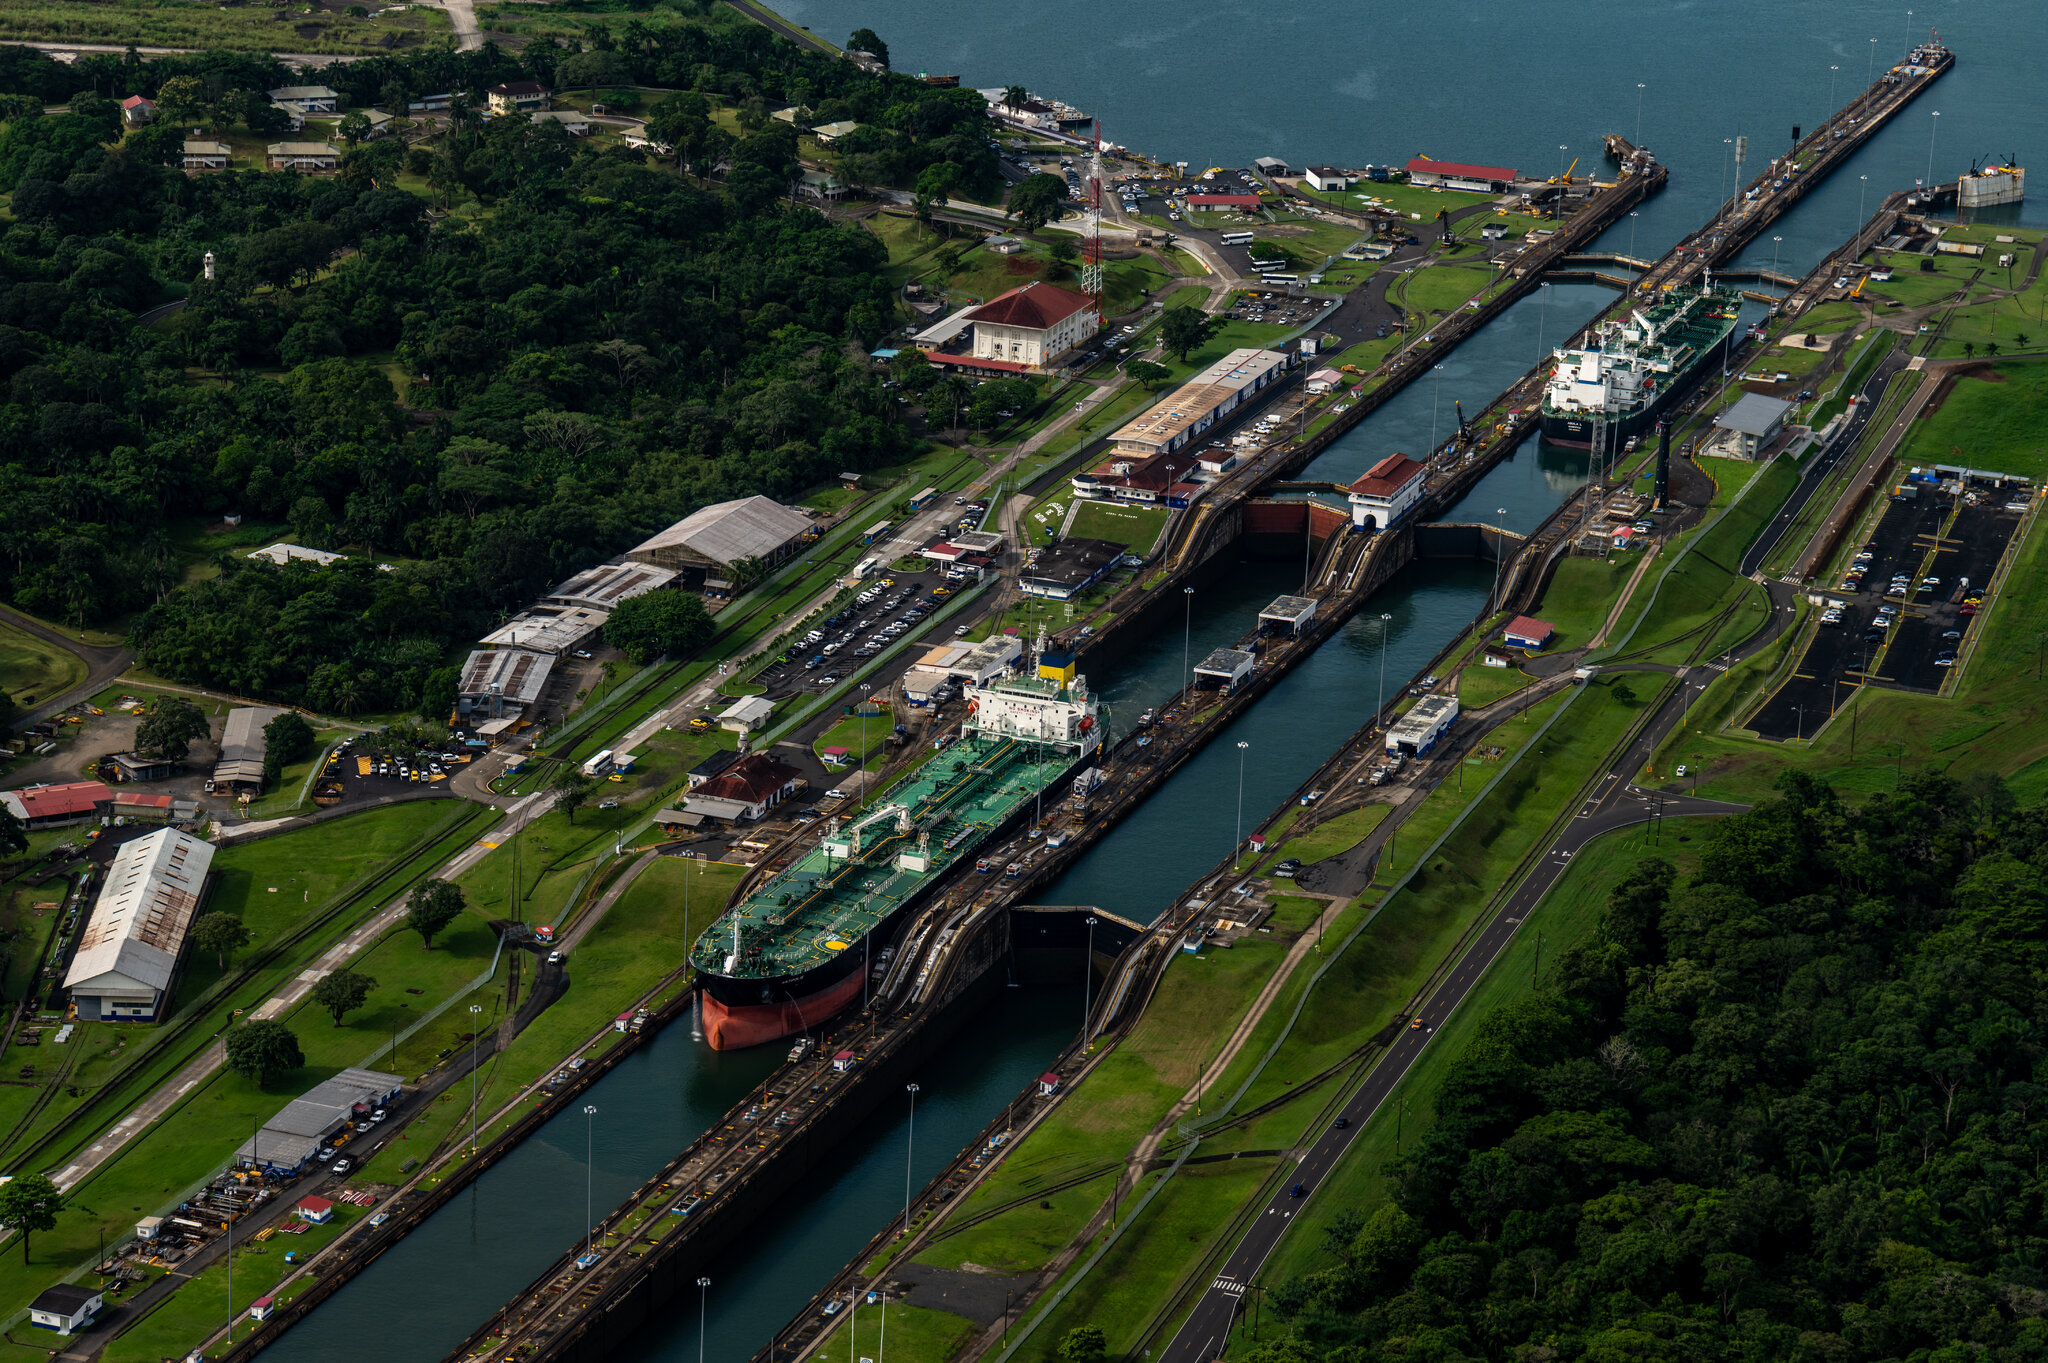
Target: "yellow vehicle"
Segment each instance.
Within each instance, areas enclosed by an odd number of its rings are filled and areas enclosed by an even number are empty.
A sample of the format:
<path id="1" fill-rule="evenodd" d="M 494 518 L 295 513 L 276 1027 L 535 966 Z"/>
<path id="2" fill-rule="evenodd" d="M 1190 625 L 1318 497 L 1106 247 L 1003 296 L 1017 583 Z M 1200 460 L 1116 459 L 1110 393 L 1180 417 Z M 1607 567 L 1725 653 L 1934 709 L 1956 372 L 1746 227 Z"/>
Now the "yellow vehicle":
<path id="1" fill-rule="evenodd" d="M 1357 366 L 1349 363 L 1339 366 L 1341 372 L 1353 374 L 1361 374 L 1363 371 Z"/>
<path id="2" fill-rule="evenodd" d="M 96 706 L 87 706 L 89 712 L 95 716 L 100 716 L 104 715 L 104 710 Z"/>
<path id="3" fill-rule="evenodd" d="M 712 726 L 711 721 L 705 716 L 699 715 L 690 719 L 688 727 L 693 730 L 709 730 Z"/>
<path id="4" fill-rule="evenodd" d="M 356 760 L 359 776 L 370 776 L 374 770 L 374 761 L 369 755 L 359 755 Z"/>
<path id="5" fill-rule="evenodd" d="M 935 597 L 944 597 L 952 595 L 951 589 L 941 586 L 933 589 L 931 594 Z"/>

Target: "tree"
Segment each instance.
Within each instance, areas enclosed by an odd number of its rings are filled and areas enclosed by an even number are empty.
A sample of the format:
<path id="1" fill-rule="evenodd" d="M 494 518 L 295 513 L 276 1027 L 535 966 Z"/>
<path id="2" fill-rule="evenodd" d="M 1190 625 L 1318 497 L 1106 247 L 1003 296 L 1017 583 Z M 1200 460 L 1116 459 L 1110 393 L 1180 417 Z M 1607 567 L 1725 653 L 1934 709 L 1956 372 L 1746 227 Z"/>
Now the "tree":
<path id="1" fill-rule="evenodd" d="M 48 1178 L 40 1174 L 20 1174 L 0 1188 L 0 1224 L 21 1232 L 25 1265 L 28 1261 L 31 1232 L 52 1230 L 62 1206 L 62 1193 Z"/>
<path id="2" fill-rule="evenodd" d="M 408 902 L 407 925 L 421 935 L 425 947 L 430 950 L 433 937 L 448 926 L 466 907 L 464 893 L 459 886 L 439 878 L 430 878 L 414 890 Z"/>
<path id="3" fill-rule="evenodd" d="M 1966 358 L 1973 358 L 1976 352 L 1977 348 L 1974 342 L 1968 341 L 1963 342 L 1963 350 Z"/>
<path id="4" fill-rule="evenodd" d="M 595 784 L 593 779 L 583 776 L 577 768 L 565 766 L 560 768 L 549 787 L 554 792 L 553 811 L 566 814 L 572 826 L 576 809 L 587 803 Z"/>
<path id="5" fill-rule="evenodd" d="M 372 125 L 366 114 L 358 110 L 344 115 L 339 122 L 337 131 L 344 141 L 353 146 L 367 139 L 371 135 Z"/>
<path id="6" fill-rule="evenodd" d="M 1156 389 L 1171 378 L 1173 372 L 1164 365 L 1140 359 L 1132 359 L 1125 364 L 1125 371 L 1129 377 L 1149 389 Z"/>
<path id="7" fill-rule="evenodd" d="M 27 832 L 22 822 L 6 804 L 0 804 L 0 856 L 7 856 L 27 850 L 28 844 Z"/>
<path id="8" fill-rule="evenodd" d="M 136 750 L 145 755 L 173 761 L 182 761 L 188 753 L 191 741 L 209 736 L 210 727 L 206 716 L 194 703 L 180 696 L 165 696 L 156 702 L 137 725 Z"/>
<path id="9" fill-rule="evenodd" d="M 957 185 L 959 177 L 958 167 L 949 161 L 928 166 L 918 175 L 912 201 L 913 215 L 919 223 L 929 227 L 933 208 L 946 202 Z"/>
<path id="10" fill-rule="evenodd" d="M 1068 202 L 1066 185 L 1061 176 L 1040 172 L 1027 177 L 1010 191 L 1006 210 L 1009 217 L 1027 231 L 1036 232 L 1065 212 Z"/>
<path id="11" fill-rule="evenodd" d="M 275 1020 L 256 1020 L 235 1028 L 228 1033 L 225 1047 L 227 1068 L 252 1080 L 260 1088 L 265 1086 L 268 1078 L 303 1067 L 305 1061 L 295 1034 L 285 1023 Z"/>
<path id="12" fill-rule="evenodd" d="M 890 56 L 887 44 L 870 28 L 862 27 L 853 31 L 848 40 L 847 49 L 869 53 L 886 67 L 890 64 Z"/>
<path id="13" fill-rule="evenodd" d="M 1210 316 L 1193 307 L 1168 308 L 1161 325 L 1160 336 L 1165 347 L 1184 362 L 1190 352 L 1207 342 L 1223 326 L 1222 319 Z"/>
<path id="14" fill-rule="evenodd" d="M 1054 277 L 1065 274 L 1079 257 L 1080 252 L 1077 244 L 1067 235 L 1058 235 L 1048 244 L 1048 255 L 1055 268 L 1050 272 Z"/>
<path id="15" fill-rule="evenodd" d="M 310 995 L 315 1003 L 329 1012 L 337 1029 L 347 1013 L 361 1006 L 378 984 L 374 978 L 345 969 L 340 969 L 328 974 L 315 984 Z"/>
<path id="16" fill-rule="evenodd" d="M 1059 1357 L 1069 1363 L 1101 1363 L 1107 1356 L 1107 1343 L 1105 1334 L 1099 1326 L 1088 1324 L 1070 1329 L 1059 1341 L 1056 1351 Z"/>
<path id="17" fill-rule="evenodd" d="M 644 665 L 663 653 L 678 655 L 698 648 L 709 639 L 715 628 L 699 597 L 683 591 L 655 591 L 621 602 L 603 628 L 605 642 L 621 650 L 634 665 Z"/>
<path id="18" fill-rule="evenodd" d="M 310 724 L 297 712 L 287 710 L 265 725 L 265 755 L 264 772 L 266 782 L 273 783 L 280 779 L 285 766 L 303 760 L 312 754 L 315 743 L 315 733 Z"/>
<path id="19" fill-rule="evenodd" d="M 1022 85 L 1011 84 L 1003 88 L 1000 101 L 1003 107 L 1013 110 L 1023 107 L 1029 100 L 1028 90 Z"/>
<path id="20" fill-rule="evenodd" d="M 192 925 L 187 938 L 195 949 L 216 953 L 218 968 L 224 972 L 226 956 L 249 942 L 252 935 L 240 918 L 229 912 L 215 911 L 200 916 Z"/>

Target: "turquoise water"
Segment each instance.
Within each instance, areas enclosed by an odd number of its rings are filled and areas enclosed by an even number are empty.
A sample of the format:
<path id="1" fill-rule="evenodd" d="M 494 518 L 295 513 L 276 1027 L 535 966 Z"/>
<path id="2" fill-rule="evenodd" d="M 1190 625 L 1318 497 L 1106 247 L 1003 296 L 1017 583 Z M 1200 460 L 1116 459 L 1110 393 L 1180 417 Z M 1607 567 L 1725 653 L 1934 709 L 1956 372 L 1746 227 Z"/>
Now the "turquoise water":
<path id="1" fill-rule="evenodd" d="M 1552 173 L 1612 130 L 1634 138 L 1641 81 L 1641 138 L 1673 169 L 1669 189 L 1608 233 L 1604 246 L 1652 256 L 1707 217 L 1734 177 L 1722 138 L 1751 137 L 1751 170 L 1825 112 L 1833 64 L 1838 102 L 1861 90 L 1874 36 L 1880 65 L 1935 24 L 1958 55 L 1958 67 L 1749 250 L 1749 261 L 1803 272 L 1885 193 L 1927 174 L 1931 131 L 1937 180 L 1989 155 L 2048 165 L 2036 94 L 2048 57 L 2048 25 L 2018 0 L 1915 5 L 1911 31 L 1904 7 L 1798 0 L 1779 3 L 1510 4 L 1495 0 L 1417 7 L 1310 0 L 1252 11 L 1202 0 L 1129 0 L 1117 6 L 1050 0 L 1025 8 L 904 0 L 783 0 L 782 12 L 834 39 L 867 25 L 889 42 L 897 69 L 957 73 L 970 85 L 1023 84 L 1097 113 L 1109 137 L 1162 158 L 1231 166 L 1272 154 L 1296 163 L 1400 162 L 1418 153 Z M 1366 718 L 1381 689 L 1403 683 L 1472 618 L 1492 579 L 1476 564 L 1417 563 L 1041 896 L 1149 919 L 1229 849 L 1239 819 L 1239 741 L 1243 741 L 1243 827 L 1253 827 Z M 406 1363 L 435 1361 L 581 1233 L 586 1118 L 565 1115 L 267 1352 L 289 1363 L 355 1363 L 371 1321 L 383 1352 Z M 711 1277 L 704 1356 L 744 1360 L 899 1208 L 908 1141 L 906 1105 L 891 1099 L 801 1194 L 789 1197 Z M 774 1050 L 713 1054 L 675 1028 L 597 1087 L 596 1201 L 607 1206 L 694 1137 L 776 1061 Z M 1448 428 L 1454 398 L 1475 410 L 1613 297 L 1594 285 L 1558 285 L 1514 308 L 1444 362 L 1443 373 L 1393 400 L 1317 460 L 1310 477 L 1348 481 L 1391 450 L 1421 451 Z M 1059 1050 L 1074 1029 L 1079 1002 L 1053 991 L 1015 991 L 962 1027 L 921 1078 L 914 1175 L 921 1184 Z M 1180 684 L 1185 659 L 1238 636 L 1270 597 L 1300 586 L 1298 565 L 1251 563 L 1195 596 L 1188 630 L 1166 627 L 1093 682 L 1120 715 L 1153 704 Z M 1531 441 L 1447 517 L 1529 529 L 1581 483 L 1585 459 Z M 690 1299 L 625 1353 L 636 1363 L 687 1363 L 699 1355 L 699 1312 Z M 2048 212 L 2029 204 L 2002 211 L 2015 221 L 2048 224 Z"/>

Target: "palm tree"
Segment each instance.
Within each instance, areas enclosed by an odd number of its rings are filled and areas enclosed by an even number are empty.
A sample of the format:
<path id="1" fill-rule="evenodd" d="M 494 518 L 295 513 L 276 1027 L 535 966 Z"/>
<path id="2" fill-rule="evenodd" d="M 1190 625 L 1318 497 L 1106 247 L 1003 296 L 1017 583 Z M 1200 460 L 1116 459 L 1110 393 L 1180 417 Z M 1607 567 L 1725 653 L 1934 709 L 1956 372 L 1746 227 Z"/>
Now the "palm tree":
<path id="1" fill-rule="evenodd" d="M 2015 334 L 2015 342 L 2022 350 L 2027 346 L 2029 339 L 2028 333 L 2020 332 Z"/>
<path id="2" fill-rule="evenodd" d="M 1999 343 L 1993 342 L 1986 345 L 1985 350 L 1988 357 L 1996 357 L 2000 352 L 2001 347 Z"/>
<path id="3" fill-rule="evenodd" d="M 1001 104 L 1006 108 L 1013 110 L 1020 108 L 1028 102 L 1029 96 L 1027 89 L 1021 85 L 1012 84 L 1004 87 L 1001 97 Z"/>
<path id="4" fill-rule="evenodd" d="M 1974 342 L 1966 342 L 1963 345 L 1963 350 L 1966 358 L 1973 358 L 1977 348 Z"/>

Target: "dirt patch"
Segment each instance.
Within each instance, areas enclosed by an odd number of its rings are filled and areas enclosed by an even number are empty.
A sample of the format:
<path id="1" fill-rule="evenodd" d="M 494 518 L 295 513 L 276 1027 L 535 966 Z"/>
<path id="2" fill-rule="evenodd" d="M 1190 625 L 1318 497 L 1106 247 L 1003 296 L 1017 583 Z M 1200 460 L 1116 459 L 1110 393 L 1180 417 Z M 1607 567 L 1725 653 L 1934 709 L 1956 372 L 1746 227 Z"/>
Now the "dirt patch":
<path id="1" fill-rule="evenodd" d="M 1042 265 L 1037 261 L 1027 256 L 1013 256 L 1005 260 L 1005 274 L 1012 276 L 1038 275 L 1042 272 Z"/>

